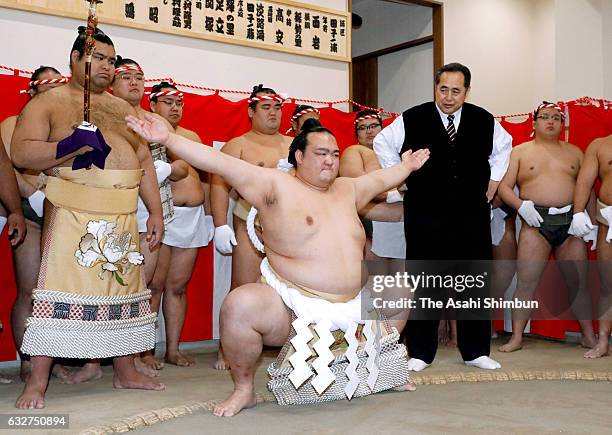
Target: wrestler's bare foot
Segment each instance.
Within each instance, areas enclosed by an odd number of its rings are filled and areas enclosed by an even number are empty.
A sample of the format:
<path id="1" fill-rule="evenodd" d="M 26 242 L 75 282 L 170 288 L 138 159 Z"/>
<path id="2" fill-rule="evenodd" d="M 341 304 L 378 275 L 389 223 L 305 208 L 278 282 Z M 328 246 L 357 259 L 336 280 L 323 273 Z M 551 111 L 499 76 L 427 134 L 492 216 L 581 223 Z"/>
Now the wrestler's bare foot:
<path id="1" fill-rule="evenodd" d="M 121 389 L 137 389 L 161 391 L 165 389 L 165 385 L 156 380 L 155 380 L 150 377 L 140 373 L 134 370 L 130 375 L 118 373 L 117 369 L 115 371 L 113 381 L 114 388 Z"/>
<path id="2" fill-rule="evenodd" d="M 47 378 L 34 379 L 31 375 L 22 393 L 17 400 L 14 407 L 21 409 L 41 409 L 45 407 L 44 395 L 47 387 L 48 382 Z"/>
<path id="3" fill-rule="evenodd" d="M 580 345 L 585 348 L 592 349 L 598 345 L 598 341 L 594 335 L 592 336 L 584 336 L 581 341 Z"/>
<path id="4" fill-rule="evenodd" d="M 67 384 L 77 384 L 100 379 L 102 376 L 102 371 L 99 362 L 90 362 L 85 364 L 82 368 L 75 372 L 69 375 L 69 376 L 65 382 Z"/>
<path id="5" fill-rule="evenodd" d="M 596 346 L 595 346 L 584 354 L 584 358 L 593 359 L 610 355 L 610 347 L 608 341 L 599 341 Z"/>
<path id="6" fill-rule="evenodd" d="M 135 356 L 134 359 L 134 363 L 136 371 L 149 377 L 157 377 L 159 376 L 159 372 L 143 362 L 143 361 L 139 356 Z"/>
<path id="7" fill-rule="evenodd" d="M 157 360 L 152 354 L 147 352 L 148 353 L 143 353 L 140 358 L 142 362 L 154 370 L 160 370 L 164 368 L 164 363 L 160 361 Z"/>
<path id="8" fill-rule="evenodd" d="M 254 407 L 256 404 L 256 397 L 252 388 L 244 390 L 235 389 L 228 399 L 215 406 L 213 413 L 215 416 L 224 417 L 231 417 L 239 413 L 243 409 Z"/>
<path id="9" fill-rule="evenodd" d="M 457 339 L 456 335 L 452 335 L 451 333 L 451 336 L 447 343 L 446 344 L 447 347 L 451 347 L 456 348 L 457 346 Z"/>
<path id="10" fill-rule="evenodd" d="M 213 368 L 217 370 L 229 370 L 230 368 L 224 357 L 223 352 L 221 348 L 219 348 L 217 359 L 213 365 Z"/>
<path id="11" fill-rule="evenodd" d="M 190 367 L 195 365 L 195 361 L 191 358 L 184 355 L 177 351 L 178 352 L 167 352 L 164 359 L 167 363 L 183 367 Z"/>
<path id="12" fill-rule="evenodd" d="M 31 362 L 27 360 L 23 360 L 21 361 L 20 370 L 20 376 L 21 380 L 26 384 L 28 380 L 31 373 Z"/>
<path id="13" fill-rule="evenodd" d="M 62 383 L 67 383 L 69 379 L 72 374 L 67 368 L 59 364 L 54 364 L 53 368 L 52 369 L 52 375 L 59 379 Z"/>
<path id="14" fill-rule="evenodd" d="M 521 349 L 522 347 L 522 336 L 518 336 L 512 335 L 512 336 L 508 342 L 500 347 L 499 346 L 499 351 L 502 352 L 513 352 Z"/>
<path id="15" fill-rule="evenodd" d="M 416 390 L 416 386 L 414 384 L 410 383 L 408 383 L 398 386 L 392 388 L 392 390 L 397 391 L 414 391 Z"/>

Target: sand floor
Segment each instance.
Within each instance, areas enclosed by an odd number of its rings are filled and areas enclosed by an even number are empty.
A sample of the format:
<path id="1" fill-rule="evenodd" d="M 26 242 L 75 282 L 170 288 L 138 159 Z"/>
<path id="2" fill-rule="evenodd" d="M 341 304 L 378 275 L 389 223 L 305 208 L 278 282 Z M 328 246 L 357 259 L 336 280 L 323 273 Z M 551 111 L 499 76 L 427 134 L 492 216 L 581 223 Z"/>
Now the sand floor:
<path id="1" fill-rule="evenodd" d="M 502 369 L 494 372 L 464 366 L 456 349 L 441 347 L 433 366 L 412 377 L 418 385 L 418 391 L 409 393 L 388 392 L 368 397 L 319 405 L 281 407 L 271 402 L 265 402 L 230 419 L 214 417 L 205 409 L 230 394 L 232 386 L 229 373 L 212 370 L 215 354 L 212 347 L 191 352 L 198 364 L 190 368 L 166 366 L 160 376 L 167 387 L 165 392 L 147 392 L 132 390 L 112 390 L 112 367 L 104 367 L 103 379 L 80 385 L 64 385 L 52 378 L 47 395 L 47 408 L 40 411 L 18 411 L 12 407 L 23 386 L 19 381 L 0 386 L 0 413 L 39 414 L 65 413 L 70 415 L 70 430 L 53 433 L 79 433 L 95 427 L 90 433 L 114 430 L 128 430 L 130 425 L 138 430 L 153 433 L 291 434 L 304 433 L 328 434 L 421 433 L 612 433 L 612 360 L 612 356 L 589 361 L 583 358 L 584 349 L 575 344 L 528 339 L 523 350 L 510 354 L 499 353 L 496 349 L 503 341 L 493 342 L 491 356 L 502 364 Z M 256 389 L 268 398 L 265 368 L 275 355 L 269 350 L 263 357 L 256 376 Z M 16 378 L 17 369 L 1 369 L 0 373 Z M 172 412 L 186 415 L 173 418 Z M 524 379 L 520 380 L 490 380 L 486 379 Z"/>

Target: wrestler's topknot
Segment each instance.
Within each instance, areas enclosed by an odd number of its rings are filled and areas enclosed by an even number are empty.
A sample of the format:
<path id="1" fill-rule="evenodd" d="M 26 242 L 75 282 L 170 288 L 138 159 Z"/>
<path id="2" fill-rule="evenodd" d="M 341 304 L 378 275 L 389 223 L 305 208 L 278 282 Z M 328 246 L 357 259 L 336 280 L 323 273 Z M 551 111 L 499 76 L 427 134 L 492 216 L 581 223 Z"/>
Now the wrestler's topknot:
<path id="1" fill-rule="evenodd" d="M 255 97 L 259 94 L 275 95 L 276 91 L 272 88 L 264 87 L 263 84 L 259 84 L 255 86 L 254 86 L 249 98 L 251 98 Z M 249 107 L 254 110 L 256 108 L 258 101 L 254 101 L 250 103 L 249 102 Z"/>
<path id="2" fill-rule="evenodd" d="M 132 59 L 128 58 L 123 58 L 122 56 L 118 55 L 117 54 L 115 64 L 115 68 L 117 68 L 124 65 L 137 65 L 139 68 L 140 66 L 137 62 Z"/>
<path id="3" fill-rule="evenodd" d="M 313 106 L 307 105 L 299 105 L 297 106 L 296 106 L 292 114 L 292 117 L 299 113 L 300 112 L 305 111 L 303 110 L 313 109 Z"/>
<path id="4" fill-rule="evenodd" d="M 81 59 L 84 54 L 85 50 L 86 30 L 86 26 L 78 26 L 78 35 L 73 44 L 72 48 L 70 52 L 71 53 L 75 50 L 79 52 L 79 59 Z M 94 40 L 103 44 L 109 45 L 115 47 L 112 41 L 98 26 L 94 34 Z"/>
<path id="5" fill-rule="evenodd" d="M 171 83 L 166 81 L 163 81 L 153 86 L 150 93 L 154 94 L 161 91 L 162 89 L 169 88 L 174 90 L 178 90 L 176 86 L 175 85 Z M 152 96 L 149 101 L 157 102 L 158 97 Z"/>

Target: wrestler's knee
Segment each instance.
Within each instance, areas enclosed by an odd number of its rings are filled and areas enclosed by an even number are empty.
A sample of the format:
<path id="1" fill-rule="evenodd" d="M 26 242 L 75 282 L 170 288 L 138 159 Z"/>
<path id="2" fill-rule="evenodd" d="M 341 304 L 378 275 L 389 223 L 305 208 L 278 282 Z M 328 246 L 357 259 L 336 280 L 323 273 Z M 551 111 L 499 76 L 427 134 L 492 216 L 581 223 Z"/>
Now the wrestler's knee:
<path id="1" fill-rule="evenodd" d="M 170 293 L 174 296 L 179 297 L 186 295 L 187 283 L 187 279 L 171 279 L 166 282 L 165 289 L 166 294 Z"/>
<path id="2" fill-rule="evenodd" d="M 152 293 L 157 295 L 161 294 L 164 288 L 164 280 L 161 278 L 154 276 L 153 277 L 149 283 L 148 286 Z"/>
<path id="3" fill-rule="evenodd" d="M 226 319 L 231 318 L 237 318 L 244 319 L 245 317 L 249 317 L 256 313 L 258 313 L 261 308 L 261 298 L 252 289 L 250 284 L 245 286 L 242 286 L 234 290 L 227 295 L 221 307 L 220 315 Z"/>

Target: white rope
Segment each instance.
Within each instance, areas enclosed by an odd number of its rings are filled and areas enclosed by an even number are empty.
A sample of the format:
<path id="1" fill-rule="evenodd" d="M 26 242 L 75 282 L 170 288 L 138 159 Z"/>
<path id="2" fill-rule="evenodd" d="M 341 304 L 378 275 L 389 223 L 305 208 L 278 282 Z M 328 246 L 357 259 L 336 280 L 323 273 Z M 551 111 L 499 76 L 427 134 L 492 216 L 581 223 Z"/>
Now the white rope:
<path id="1" fill-rule="evenodd" d="M 256 233 L 255 228 L 255 219 L 258 213 L 258 211 L 255 207 L 251 207 L 246 221 L 247 227 L 247 233 L 254 247 L 261 253 L 265 253 L 265 249 L 263 243 L 259 239 Z"/>

